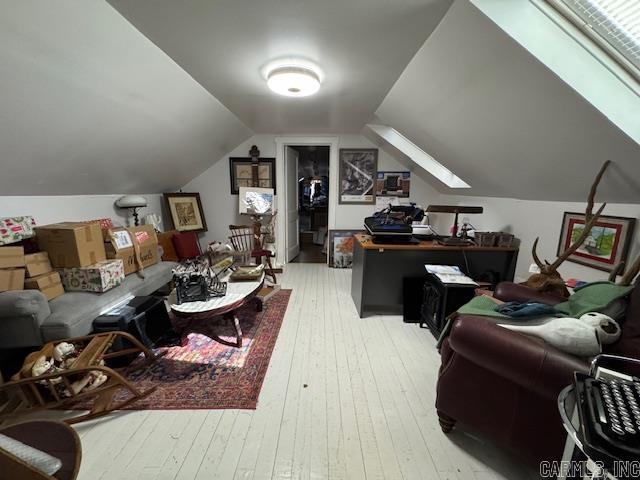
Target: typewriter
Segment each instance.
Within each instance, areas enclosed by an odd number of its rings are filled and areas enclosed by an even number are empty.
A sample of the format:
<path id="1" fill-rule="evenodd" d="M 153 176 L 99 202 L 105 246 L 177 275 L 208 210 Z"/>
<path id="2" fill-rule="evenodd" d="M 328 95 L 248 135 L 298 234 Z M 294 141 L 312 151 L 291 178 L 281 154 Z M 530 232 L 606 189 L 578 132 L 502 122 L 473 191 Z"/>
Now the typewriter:
<path id="1" fill-rule="evenodd" d="M 637 460 L 640 456 L 640 377 L 600 368 L 600 374 L 595 377 L 576 372 L 574 379 L 574 386 L 576 394 L 576 405 L 580 420 L 580 434 L 585 454 L 595 460 L 601 460 L 607 466 L 618 460 Z"/>
<path id="2" fill-rule="evenodd" d="M 373 243 L 414 243 L 412 221 L 420 221 L 424 216 L 424 211 L 419 207 L 414 204 L 407 205 L 390 206 L 376 213 L 370 217 L 366 217 L 364 221 L 364 225 L 367 231 L 373 238 Z"/>
<path id="3" fill-rule="evenodd" d="M 181 304 L 186 302 L 205 301 L 213 297 L 220 297 L 226 295 L 227 283 L 223 282 L 217 281 L 216 277 L 209 277 L 200 273 L 189 272 L 183 273 L 175 273 L 174 278 L 177 300 L 177 304 Z"/>

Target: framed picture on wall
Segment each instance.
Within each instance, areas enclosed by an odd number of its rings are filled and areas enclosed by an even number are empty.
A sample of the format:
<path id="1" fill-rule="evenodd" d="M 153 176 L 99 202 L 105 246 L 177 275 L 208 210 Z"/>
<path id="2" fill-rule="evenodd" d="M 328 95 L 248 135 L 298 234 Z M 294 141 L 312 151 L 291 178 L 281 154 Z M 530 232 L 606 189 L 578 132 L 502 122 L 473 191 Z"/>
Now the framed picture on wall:
<path id="1" fill-rule="evenodd" d="M 378 149 L 366 149 L 344 148 L 339 150 L 339 204 L 364 204 L 371 205 L 375 204 L 375 193 L 377 169 Z"/>
<path id="2" fill-rule="evenodd" d="M 189 231 L 198 232 L 203 232 L 207 231 L 207 226 L 203 211 L 199 193 L 165 193 L 164 196 L 173 225 L 173 229 L 183 232 Z"/>
<path id="3" fill-rule="evenodd" d="M 410 194 L 410 171 L 377 171 L 376 192 L 376 197 L 389 197 L 408 198 Z"/>
<path id="4" fill-rule="evenodd" d="M 329 267 L 338 268 L 352 268 L 353 256 L 355 237 L 353 235 L 364 232 L 361 230 L 330 230 L 328 237 L 328 255 Z"/>
<path id="5" fill-rule="evenodd" d="M 578 250 L 567 259 L 569 261 L 609 272 L 621 261 L 626 261 L 635 225 L 635 218 L 609 216 L 600 216 L 586 240 Z M 558 255 L 565 251 L 582 232 L 585 225 L 585 217 L 584 213 L 565 212 L 564 215 L 558 249 Z"/>
<path id="6" fill-rule="evenodd" d="M 255 186 L 261 188 L 273 188 L 275 194 L 276 185 L 275 158 L 260 158 L 258 165 L 258 185 L 253 185 L 253 170 L 252 159 L 249 157 L 230 157 L 230 190 L 232 195 L 237 195 L 239 192 L 239 187 L 250 187 Z"/>

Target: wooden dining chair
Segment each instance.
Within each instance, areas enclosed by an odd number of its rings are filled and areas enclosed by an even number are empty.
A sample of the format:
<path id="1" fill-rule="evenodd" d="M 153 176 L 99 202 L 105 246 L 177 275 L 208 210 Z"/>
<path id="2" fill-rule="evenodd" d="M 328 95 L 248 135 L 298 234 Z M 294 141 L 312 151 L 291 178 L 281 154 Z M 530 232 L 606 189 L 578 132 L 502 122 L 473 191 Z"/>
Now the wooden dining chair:
<path id="1" fill-rule="evenodd" d="M 229 239 L 235 251 L 243 256 L 246 263 L 254 258 L 256 264 L 261 265 L 265 260 L 267 267 L 265 270 L 267 275 L 272 279 L 274 284 L 278 282 L 270 259 L 276 257 L 270 250 L 263 248 L 262 239 L 262 235 L 254 234 L 254 227 L 245 225 L 229 225 L 230 235 Z"/>

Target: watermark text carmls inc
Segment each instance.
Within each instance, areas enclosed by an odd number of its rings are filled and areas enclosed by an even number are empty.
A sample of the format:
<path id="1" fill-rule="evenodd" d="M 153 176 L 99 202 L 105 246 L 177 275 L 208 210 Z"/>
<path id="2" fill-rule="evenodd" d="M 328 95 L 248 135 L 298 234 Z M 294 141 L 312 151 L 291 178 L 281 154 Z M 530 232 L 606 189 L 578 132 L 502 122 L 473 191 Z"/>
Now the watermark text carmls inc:
<path id="1" fill-rule="evenodd" d="M 600 462 L 574 461 L 544 461 L 540 463 L 539 470 L 541 478 L 551 478 L 555 479 L 559 476 L 573 478 L 577 477 L 581 478 L 591 474 L 601 475 L 605 472 L 604 465 Z M 616 461 L 606 472 L 614 477 L 619 478 L 631 477 L 632 478 L 640 478 L 640 460 L 632 461 Z"/>

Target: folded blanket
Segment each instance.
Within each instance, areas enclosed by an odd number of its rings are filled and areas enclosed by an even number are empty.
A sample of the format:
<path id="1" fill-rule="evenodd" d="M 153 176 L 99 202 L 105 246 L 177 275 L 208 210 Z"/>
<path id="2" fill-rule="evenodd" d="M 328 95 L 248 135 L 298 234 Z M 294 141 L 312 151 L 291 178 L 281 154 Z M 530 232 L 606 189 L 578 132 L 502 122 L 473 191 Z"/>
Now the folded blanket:
<path id="1" fill-rule="evenodd" d="M 497 311 L 498 305 L 490 298 L 485 295 L 480 295 L 472 298 L 469 302 L 462 306 L 457 311 L 457 315 L 470 315 L 487 316 L 499 318 L 509 318 L 508 316 Z"/>
<path id="2" fill-rule="evenodd" d="M 498 306 L 497 311 L 510 317 L 515 318 L 530 318 L 540 316 L 556 315 L 558 313 L 553 306 L 537 302 L 528 302 L 524 303 L 516 302 L 507 302 Z"/>
<path id="3" fill-rule="evenodd" d="M 617 285 L 611 282 L 603 281 L 589 283 L 581 287 L 576 288 L 567 301 L 556 305 L 555 308 L 560 312 L 571 317 L 578 318 L 588 312 L 602 312 L 612 303 L 629 294 L 633 290 L 634 286 L 625 286 Z"/>
<path id="4" fill-rule="evenodd" d="M 514 317 L 501 313 L 497 310 L 503 305 L 498 305 L 489 297 L 485 295 L 480 295 L 473 298 L 448 317 L 447 321 L 438 339 L 436 347 L 440 348 L 445 338 L 449 335 L 453 322 L 458 315 L 467 315 L 482 316 L 495 323 L 499 323 L 507 325 L 541 325 L 561 314 L 556 313 L 553 315 L 545 314 L 528 316 Z"/>

